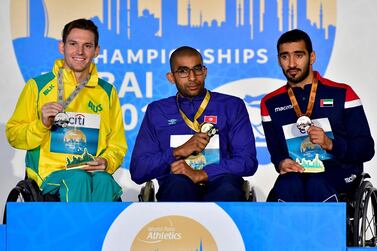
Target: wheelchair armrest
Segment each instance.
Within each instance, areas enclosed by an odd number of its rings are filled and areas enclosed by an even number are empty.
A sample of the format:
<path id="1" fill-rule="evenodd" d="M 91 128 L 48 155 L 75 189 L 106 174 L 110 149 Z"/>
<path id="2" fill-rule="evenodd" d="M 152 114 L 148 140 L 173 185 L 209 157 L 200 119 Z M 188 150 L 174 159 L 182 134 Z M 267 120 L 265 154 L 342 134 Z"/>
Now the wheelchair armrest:
<path id="1" fill-rule="evenodd" d="M 243 190 L 245 193 L 246 202 L 247 201 L 251 201 L 255 202 L 256 200 L 256 196 L 255 191 L 253 187 L 251 187 L 250 182 L 248 180 L 244 180 L 243 186 Z"/>
<path id="2" fill-rule="evenodd" d="M 155 201 L 155 191 L 154 184 L 152 180 L 148 181 L 142 187 L 138 196 L 139 202 L 151 202 Z"/>

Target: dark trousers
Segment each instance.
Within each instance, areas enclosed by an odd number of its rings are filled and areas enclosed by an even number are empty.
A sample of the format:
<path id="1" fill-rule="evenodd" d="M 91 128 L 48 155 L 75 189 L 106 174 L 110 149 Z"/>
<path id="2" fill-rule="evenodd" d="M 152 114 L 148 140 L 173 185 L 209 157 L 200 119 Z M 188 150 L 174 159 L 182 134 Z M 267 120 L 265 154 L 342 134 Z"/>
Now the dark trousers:
<path id="1" fill-rule="evenodd" d="M 199 201 L 206 201 L 210 202 L 215 201 L 245 201 L 245 194 L 243 190 L 243 178 L 232 174 L 228 174 L 220 176 L 211 181 L 206 182 L 202 184 L 194 184 L 191 179 L 184 175 L 178 174 L 171 174 L 159 182 L 159 188 L 156 196 L 158 201 L 194 202 Z"/>
<path id="2" fill-rule="evenodd" d="M 328 170 L 323 173 L 297 173 L 293 172 L 282 175 L 279 175 L 266 201 L 303 202 L 338 202 L 338 193 L 347 193 L 356 188 L 356 177 L 360 174 L 352 170 L 340 168 L 336 170 Z"/>

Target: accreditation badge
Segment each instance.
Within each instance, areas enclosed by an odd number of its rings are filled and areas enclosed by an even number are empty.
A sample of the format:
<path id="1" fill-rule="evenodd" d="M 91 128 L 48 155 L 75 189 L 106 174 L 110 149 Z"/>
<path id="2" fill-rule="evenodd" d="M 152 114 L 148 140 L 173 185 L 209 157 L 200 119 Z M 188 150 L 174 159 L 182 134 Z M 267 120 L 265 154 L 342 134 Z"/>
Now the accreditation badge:
<path id="1" fill-rule="evenodd" d="M 335 157 L 329 153 L 325 150 L 319 145 L 311 142 L 309 135 L 305 133 L 300 132 L 297 128 L 297 123 L 291 123 L 282 126 L 287 147 L 290 158 L 294 160 L 305 169 L 304 173 L 317 173 L 325 171 L 325 161 Z M 328 138 L 334 139 L 334 135 L 328 118 L 319 118 L 311 120 L 312 124 L 323 129 Z"/>

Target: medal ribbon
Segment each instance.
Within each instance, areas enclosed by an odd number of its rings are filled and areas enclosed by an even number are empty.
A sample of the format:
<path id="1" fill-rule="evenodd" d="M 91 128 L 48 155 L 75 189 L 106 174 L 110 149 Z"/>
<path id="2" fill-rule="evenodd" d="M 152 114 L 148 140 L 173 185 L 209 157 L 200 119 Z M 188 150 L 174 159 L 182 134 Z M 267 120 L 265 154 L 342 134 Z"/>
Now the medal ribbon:
<path id="1" fill-rule="evenodd" d="M 314 105 L 316 93 L 318 85 L 318 80 L 315 78 L 314 77 L 310 93 L 310 95 L 307 107 L 305 114 L 303 114 L 298 104 L 297 100 L 291 87 L 289 85 L 288 90 L 288 94 L 292 105 L 294 109 L 297 116 L 298 117 L 305 115 L 309 117 L 311 116 Z"/>
<path id="2" fill-rule="evenodd" d="M 201 116 L 208 104 L 210 99 L 210 92 L 207 90 L 206 94 L 201 104 L 194 117 L 194 121 L 191 121 L 186 115 L 180 108 L 178 101 L 178 95 L 177 93 L 176 99 L 178 108 L 181 115 L 186 124 L 193 130 L 197 132 L 200 132 L 200 125 L 197 119 Z"/>
<path id="3" fill-rule="evenodd" d="M 58 74 L 58 103 L 62 104 L 63 106 L 63 111 L 71 102 L 78 94 L 82 89 L 88 82 L 90 77 L 90 75 L 88 75 L 87 79 L 80 83 L 79 84 L 76 88 L 71 94 L 65 101 L 63 100 L 64 92 L 63 82 L 62 75 L 62 68 L 60 68 Z"/>

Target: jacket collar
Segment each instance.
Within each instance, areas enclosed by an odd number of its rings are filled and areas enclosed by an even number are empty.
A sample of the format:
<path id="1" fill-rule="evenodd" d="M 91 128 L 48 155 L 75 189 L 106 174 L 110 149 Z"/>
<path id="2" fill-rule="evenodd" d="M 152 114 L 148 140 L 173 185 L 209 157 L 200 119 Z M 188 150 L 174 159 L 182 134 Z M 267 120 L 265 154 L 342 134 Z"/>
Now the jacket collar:
<path id="1" fill-rule="evenodd" d="M 77 85 L 79 83 L 77 83 L 75 75 L 73 71 L 69 69 L 63 67 L 64 65 L 64 61 L 63 59 L 59 59 L 55 61 L 52 72 L 53 72 L 55 76 L 57 76 L 60 69 L 63 68 L 63 75 L 63 79 L 64 83 Z M 90 79 L 86 85 L 87 86 L 95 87 L 98 83 L 98 74 L 95 63 L 91 63 L 89 71 L 90 75 Z"/>
<path id="2" fill-rule="evenodd" d="M 178 102 L 189 102 L 202 101 L 206 95 L 207 89 L 205 89 L 198 95 L 191 98 L 187 97 L 185 97 L 183 96 L 178 93 L 177 94 L 178 98 Z"/>

